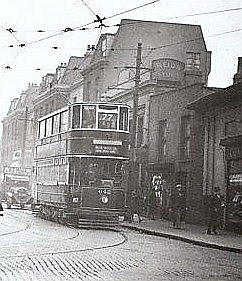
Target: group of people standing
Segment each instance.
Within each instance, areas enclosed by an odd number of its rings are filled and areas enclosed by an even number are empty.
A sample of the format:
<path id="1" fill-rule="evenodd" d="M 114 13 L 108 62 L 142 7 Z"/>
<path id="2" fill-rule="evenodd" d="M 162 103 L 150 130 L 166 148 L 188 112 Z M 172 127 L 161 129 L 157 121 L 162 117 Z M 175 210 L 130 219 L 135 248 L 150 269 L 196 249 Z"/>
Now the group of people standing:
<path id="1" fill-rule="evenodd" d="M 140 215 L 142 214 L 152 220 L 155 219 L 155 215 L 157 211 L 158 207 L 156 194 L 153 188 L 150 188 L 146 196 L 143 198 L 140 197 L 136 190 L 133 190 L 131 194 L 130 207 L 130 221 L 134 221 L 134 215 L 136 220 L 140 221 Z M 169 218 L 172 223 L 172 227 L 178 229 L 185 227 L 186 214 L 188 210 L 189 211 L 186 205 L 186 191 L 182 184 L 178 182 L 175 186 L 170 195 L 169 202 Z M 207 218 L 207 234 L 216 234 L 220 224 L 222 213 L 223 201 L 221 196 L 219 187 L 215 187 L 211 195 L 207 197 L 205 206 Z"/>

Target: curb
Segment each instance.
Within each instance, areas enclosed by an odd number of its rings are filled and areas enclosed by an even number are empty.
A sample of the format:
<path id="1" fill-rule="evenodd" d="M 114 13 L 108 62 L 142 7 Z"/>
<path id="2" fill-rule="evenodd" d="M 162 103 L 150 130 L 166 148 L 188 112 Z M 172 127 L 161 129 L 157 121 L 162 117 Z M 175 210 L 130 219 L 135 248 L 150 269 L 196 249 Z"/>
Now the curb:
<path id="1" fill-rule="evenodd" d="M 141 232 L 149 235 L 153 235 L 162 237 L 166 238 L 180 241 L 191 244 L 208 248 L 217 249 L 219 250 L 232 252 L 242 254 L 242 248 L 237 248 L 226 246 L 216 244 L 203 241 L 195 240 L 177 235 L 150 230 L 144 228 L 131 225 L 124 225 L 120 224 L 121 227 L 130 229 L 132 230 Z"/>

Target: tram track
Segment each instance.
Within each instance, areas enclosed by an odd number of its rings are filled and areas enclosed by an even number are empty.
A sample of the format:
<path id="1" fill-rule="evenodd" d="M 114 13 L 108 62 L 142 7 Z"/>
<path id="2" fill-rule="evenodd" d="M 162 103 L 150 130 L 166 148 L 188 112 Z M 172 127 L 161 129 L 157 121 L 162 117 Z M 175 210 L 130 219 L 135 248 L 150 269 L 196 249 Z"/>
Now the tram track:
<path id="1" fill-rule="evenodd" d="M 14 255 L 4 255 L 0 256 L 0 259 L 5 258 L 18 258 L 31 257 L 42 256 L 55 255 L 72 253 L 85 252 L 105 249 L 112 248 L 123 245 L 128 239 L 124 232 L 116 228 L 108 227 L 93 227 L 83 228 L 67 225 L 64 226 L 70 228 L 75 231 L 75 234 L 70 237 L 59 239 L 57 236 L 54 243 L 60 243 L 67 240 L 72 240 L 76 239 L 80 234 L 81 236 L 81 231 L 86 230 L 86 231 L 90 230 L 109 231 L 117 233 L 122 237 L 115 243 L 100 246 L 90 247 L 79 249 L 72 249 L 52 251 L 48 251 L 48 248 L 54 247 L 52 245 L 45 247 L 46 251 L 43 253 L 30 253 Z M 0 236 L 16 234 L 17 233 L 27 231 L 31 229 L 31 233 L 35 234 L 35 235 L 43 237 L 43 233 L 36 231 L 32 228 L 33 222 L 31 223 L 26 223 L 26 226 L 24 228 L 17 230 L 1 234 Z M 32 243 L 31 241 L 26 242 L 15 245 L 18 247 L 25 246 Z M 19 216 L 13 214 L 9 212 L 7 215 L 15 219 L 19 219 Z M 49 243 L 45 241 L 38 241 L 38 245 L 40 245 L 40 247 L 42 243 Z M 20 211 L 26 215 L 32 215 L 28 212 L 24 212 Z M 51 242 L 53 243 L 53 239 Z"/>
<path id="2" fill-rule="evenodd" d="M 112 248 L 114 248 L 122 245 L 128 241 L 128 239 L 126 235 L 121 231 L 114 229 L 110 229 L 107 231 L 112 231 L 118 233 L 122 238 L 121 240 L 115 243 L 107 245 L 92 247 L 88 247 L 84 249 L 71 249 L 67 250 L 51 251 L 43 253 L 30 253 L 18 255 L 11 255 L 5 256 L 7 255 L 1 256 L 0 255 L 0 259 L 13 258 L 22 258 L 31 257 L 50 256 L 64 254 L 76 253 L 92 251 L 101 250 Z"/>
<path id="3" fill-rule="evenodd" d="M 13 231 L 7 232 L 0 234 L 0 238 L 2 236 L 4 236 L 10 235 L 22 232 L 27 230 L 30 229 L 31 225 L 32 224 L 27 223 L 25 227 L 24 228 Z M 12 217 L 17 218 L 17 217 L 11 214 L 8 214 L 8 216 Z M 11 225 L 5 224 L 1 224 L 6 226 L 8 227 L 11 227 Z"/>

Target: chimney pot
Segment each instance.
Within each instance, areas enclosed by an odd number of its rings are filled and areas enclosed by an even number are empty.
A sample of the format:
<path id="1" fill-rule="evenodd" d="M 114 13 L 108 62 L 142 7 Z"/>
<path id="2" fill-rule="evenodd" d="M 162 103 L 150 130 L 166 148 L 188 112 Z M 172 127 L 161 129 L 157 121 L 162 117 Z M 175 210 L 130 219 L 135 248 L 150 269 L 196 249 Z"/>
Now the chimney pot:
<path id="1" fill-rule="evenodd" d="M 238 57 L 238 61 L 237 72 L 234 76 L 233 79 L 233 83 L 235 84 L 242 83 L 242 57 Z"/>

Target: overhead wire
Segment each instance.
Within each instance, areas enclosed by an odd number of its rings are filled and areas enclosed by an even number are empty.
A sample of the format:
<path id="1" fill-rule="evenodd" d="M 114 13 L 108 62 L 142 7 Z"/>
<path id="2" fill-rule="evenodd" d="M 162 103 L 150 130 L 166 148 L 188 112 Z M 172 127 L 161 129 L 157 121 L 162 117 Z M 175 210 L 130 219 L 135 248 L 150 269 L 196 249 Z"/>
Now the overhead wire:
<path id="1" fill-rule="evenodd" d="M 96 14 L 93 10 L 84 0 L 80 0 L 88 9 L 96 18 Z"/>
<path id="2" fill-rule="evenodd" d="M 151 54 L 155 50 L 164 48 L 188 43 L 201 40 L 204 40 L 204 37 L 200 36 L 194 38 L 171 43 L 158 46 L 153 46 L 142 48 L 142 50 L 150 51 L 149 52 L 149 53 L 142 57 L 143 60 L 148 58 Z M 219 33 L 211 34 L 212 35 L 207 35 L 206 38 L 208 38 L 220 36 L 228 34 L 242 31 L 242 27 L 238 29 L 232 30 Z M 113 51 L 135 51 L 138 49 L 136 48 L 111 48 L 106 50 Z M 96 46 L 97 44 L 102 31 L 102 29 L 101 28 L 95 45 Z M 56 49 L 59 49 L 59 47 L 55 46 L 50 48 Z"/>
<path id="3" fill-rule="evenodd" d="M 16 33 L 16 31 L 11 28 L 4 28 L 4 27 L 0 25 L 0 28 L 4 30 L 5 31 L 6 31 L 11 34 L 18 43 L 20 43 L 19 39 L 17 37 L 14 33 Z"/>
<path id="4" fill-rule="evenodd" d="M 189 14 L 183 15 L 167 18 L 163 19 L 165 20 L 169 20 L 182 18 L 189 17 L 199 16 L 213 14 L 222 13 L 227 12 L 238 11 L 242 10 L 242 7 L 236 7 L 238 8 L 234 8 L 219 10 L 204 12 Z"/>
<path id="5" fill-rule="evenodd" d="M 98 23 L 97 19 L 96 20 L 89 22 L 80 26 L 75 27 L 69 29 L 71 30 L 65 31 L 65 29 L 57 33 L 35 40 L 28 42 L 25 43 L 26 46 L 29 45 L 41 42 L 48 39 L 62 35 L 67 32 L 81 30 L 87 26 L 92 25 L 90 24 L 95 24 L 97 21 Z M 105 20 L 113 18 L 118 16 L 144 7 L 155 3 L 160 1 L 162 0 L 155 0 L 150 2 L 149 2 L 145 4 L 141 5 L 135 7 L 113 15 L 108 17 L 106 17 L 100 20 Z M 95 16 L 97 17 L 97 15 Z"/>
<path id="6" fill-rule="evenodd" d="M 162 20 L 167 20 L 183 18 L 188 17 L 199 16 L 213 14 L 222 13 L 226 12 L 241 11 L 242 9 L 242 7 L 236 7 L 238 8 L 234 8 L 219 10 L 217 10 L 205 12 L 190 14 L 180 15 L 173 17 L 165 18 L 160 19 Z M 16 30 L 13 32 L 35 32 L 39 33 L 50 32 L 58 32 L 59 35 L 60 30 L 46 30 L 38 29 L 36 30 Z M 121 14 L 129 12 L 135 9 L 141 8 L 144 6 L 148 5 L 153 4 L 153 1 L 143 5 L 133 8 L 129 10 L 124 11 L 109 17 L 104 18 L 107 19 L 109 19 L 115 16 L 121 15 Z M 115 24 L 106 26 L 106 27 L 110 27 L 124 25 L 130 24 L 134 24 L 136 23 L 135 21 L 133 22 L 126 23 L 120 24 Z M 95 29 L 96 27 L 92 28 L 84 28 L 80 30 L 82 30 Z M 7 29 L 6 27 L 0 26 L 2 29 L 6 31 Z M 92 14 L 96 16 L 95 12 L 92 9 Z M 74 30 L 78 30 L 79 27 L 76 27 L 72 29 Z M 95 22 L 91 22 L 87 24 L 89 25 Z M 82 1 L 83 3 L 83 0 L 76 0 L 78 1 Z M 156 1 L 160 1 L 162 0 L 158 0 Z M 91 10 L 90 6 L 89 7 Z M 81 25 L 80 28 L 82 27 Z M 13 28 L 8 28 L 11 29 Z"/>

